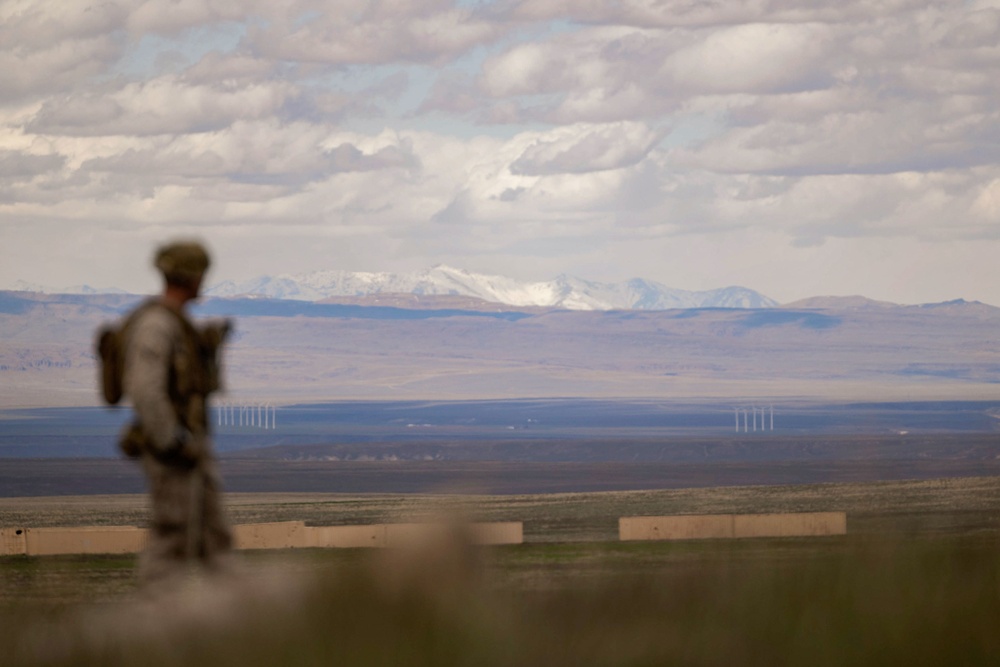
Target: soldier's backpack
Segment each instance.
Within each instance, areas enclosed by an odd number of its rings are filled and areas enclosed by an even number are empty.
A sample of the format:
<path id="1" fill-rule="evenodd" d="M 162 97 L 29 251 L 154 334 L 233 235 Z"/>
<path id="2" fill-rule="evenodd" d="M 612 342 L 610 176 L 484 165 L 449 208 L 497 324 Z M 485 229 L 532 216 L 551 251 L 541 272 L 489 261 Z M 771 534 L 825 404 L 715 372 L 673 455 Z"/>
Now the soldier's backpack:
<path id="1" fill-rule="evenodd" d="M 97 356 L 100 368 L 100 383 L 103 399 L 110 405 L 115 405 L 121 400 L 123 393 L 123 381 L 124 349 L 122 329 L 106 325 L 99 329 L 97 337 Z"/>
<path id="2" fill-rule="evenodd" d="M 147 302 L 135 311 L 121 323 L 102 325 L 98 330 L 96 338 L 96 351 L 100 370 L 99 379 L 103 400 L 110 405 L 115 405 L 119 403 L 123 395 L 126 336 L 128 331 L 136 319 L 136 315 L 152 305 L 152 302 Z"/>
<path id="3" fill-rule="evenodd" d="M 191 345 L 201 359 L 201 364 L 190 370 L 199 376 L 188 379 L 191 386 L 204 395 L 220 389 L 219 352 L 231 328 L 229 321 L 217 322 L 205 325 L 200 331 L 174 310 L 165 306 L 155 299 L 149 299 L 120 323 L 103 325 L 98 329 L 95 346 L 100 368 L 100 382 L 102 397 L 110 405 L 117 405 L 124 395 L 124 372 L 127 337 L 138 316 L 150 308 L 160 308 L 176 317 Z"/>

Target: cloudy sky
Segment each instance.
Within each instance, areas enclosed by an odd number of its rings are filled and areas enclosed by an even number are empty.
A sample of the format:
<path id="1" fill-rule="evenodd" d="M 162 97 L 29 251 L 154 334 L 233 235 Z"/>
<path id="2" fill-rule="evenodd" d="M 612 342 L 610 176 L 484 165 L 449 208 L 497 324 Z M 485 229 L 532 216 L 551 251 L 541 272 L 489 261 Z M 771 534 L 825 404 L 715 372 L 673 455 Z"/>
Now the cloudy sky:
<path id="1" fill-rule="evenodd" d="M 859 294 L 908 304 L 966 297 L 1000 305 L 1000 0 L 587 0 L 0 0 L 0 289 L 20 284 L 116 286 L 139 292 L 157 289 L 149 258 L 156 242 L 181 235 L 203 238 L 218 258 L 209 282 L 315 270 L 410 271 L 442 263 L 478 272 L 542 281 L 564 273 L 591 280 L 647 279 L 693 291 L 742 284 L 783 302 L 814 295 Z"/>

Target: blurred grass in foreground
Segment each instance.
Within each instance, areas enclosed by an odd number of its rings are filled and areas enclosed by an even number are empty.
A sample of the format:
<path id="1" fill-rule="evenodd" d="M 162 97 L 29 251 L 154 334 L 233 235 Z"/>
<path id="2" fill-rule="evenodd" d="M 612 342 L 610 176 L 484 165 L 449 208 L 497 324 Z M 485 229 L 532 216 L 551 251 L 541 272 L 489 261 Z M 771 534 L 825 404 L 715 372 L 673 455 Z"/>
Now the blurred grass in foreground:
<path id="1" fill-rule="evenodd" d="M 691 542 L 522 545 L 476 551 L 458 542 L 413 550 L 347 550 L 249 554 L 241 586 L 193 586 L 192 593 L 151 601 L 133 592 L 130 558 L 0 559 L 6 600 L 0 613 L 3 665 L 142 665 L 146 666 L 271 665 L 777 665 L 1000 664 L 1000 545 L 993 534 L 928 538 L 838 538 Z"/>

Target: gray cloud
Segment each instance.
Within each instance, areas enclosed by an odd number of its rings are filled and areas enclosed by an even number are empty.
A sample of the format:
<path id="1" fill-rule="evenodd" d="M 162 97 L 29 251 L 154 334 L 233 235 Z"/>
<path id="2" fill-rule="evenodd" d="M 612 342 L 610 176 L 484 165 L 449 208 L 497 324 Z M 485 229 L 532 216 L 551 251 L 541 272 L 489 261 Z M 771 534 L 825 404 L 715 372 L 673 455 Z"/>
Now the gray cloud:
<path id="1" fill-rule="evenodd" d="M 168 75 L 140 83 L 130 83 L 119 80 L 92 91 L 79 92 L 50 98 L 28 124 L 28 130 L 36 133 L 75 136 L 126 135 L 138 136 L 200 132 L 225 128 L 238 120 L 257 119 L 275 116 L 297 92 L 294 85 L 277 81 L 262 81 L 241 85 L 225 82 L 213 85 L 190 84 L 181 77 Z"/>
<path id="2" fill-rule="evenodd" d="M 353 145 L 344 143 L 337 146 L 325 154 L 336 171 L 348 172 L 353 171 L 369 171 L 390 168 L 416 168 L 418 164 L 413 155 L 397 146 L 389 146 L 367 155 Z"/>
<path id="3" fill-rule="evenodd" d="M 152 187 L 171 184 L 195 188 L 196 192 L 214 188 L 214 184 L 220 180 L 262 187 L 264 192 L 276 197 L 275 186 L 285 196 L 298 192 L 302 187 L 339 173 L 418 168 L 418 163 L 406 144 L 381 147 L 368 154 L 351 143 L 341 143 L 330 149 L 323 149 L 324 133 L 308 126 L 281 128 L 271 125 L 241 124 L 231 129 L 194 141 L 159 139 L 143 149 L 129 149 L 111 156 L 89 159 L 79 167 L 82 172 L 112 177 L 122 185 L 121 192 L 144 191 Z M 281 147 L 271 148 L 270 141 L 278 143 Z"/>
<path id="4" fill-rule="evenodd" d="M 80 83 L 103 73 L 107 67 L 119 58 L 123 51 L 123 45 L 111 35 L 94 38 L 57 42 L 37 47 L 29 46 L 13 49 L 0 49 L 0 103 L 11 103 L 43 95 L 77 87 Z M 5 25 L 0 31 L 0 45 L 8 39 L 10 44 L 18 43 L 18 39 L 11 34 L 15 28 Z"/>
<path id="5" fill-rule="evenodd" d="M 571 136 L 538 141 L 529 146 L 509 167 L 513 174 L 534 176 L 557 173 L 583 173 L 630 167 L 643 160 L 656 143 L 662 138 L 662 134 L 638 124 L 617 124 L 590 128 Z"/>
<path id="6" fill-rule="evenodd" d="M 567 20 L 598 24 L 612 23 L 646 28 L 711 27 L 753 23 L 841 22 L 897 15 L 913 10 L 923 10 L 929 5 L 925 0 L 845 0 L 841 2 L 818 5 L 810 0 L 739 0 L 706 2 L 702 0 L 598 0 L 582 4 L 573 0 L 518 0 L 511 3 L 507 10 L 511 16 L 524 20 Z M 944 4 L 960 8 L 964 3 L 960 0 L 950 0 Z"/>
<path id="7" fill-rule="evenodd" d="M 6 181 L 23 180 L 28 180 L 39 174 L 61 169 L 66 161 L 64 156 L 55 154 L 37 155 L 18 151 L 0 150 L 0 180 Z"/>
<path id="8" fill-rule="evenodd" d="M 183 74 L 183 80 L 191 85 L 221 85 L 225 82 L 244 84 L 252 84 L 273 79 L 281 74 L 277 63 L 256 56 L 248 52 L 224 53 L 214 51 L 208 53 L 200 60 L 186 69 Z"/>
<path id="9" fill-rule="evenodd" d="M 354 255 L 330 259 L 373 270 L 474 257 L 494 268 L 517 259 L 536 268 L 605 267 L 607 256 L 656 272 L 647 277 L 669 282 L 675 267 L 735 281 L 743 269 L 767 280 L 766 265 L 823 255 L 834 279 L 847 285 L 857 271 L 836 268 L 884 256 L 874 249 L 891 242 L 922 251 L 944 246 L 1000 251 L 1000 77 L 1000 11 L 995 2 L 884 0 L 817 4 L 803 0 L 696 2 L 692 0 L 541 0 L 462 4 L 449 0 L 234 2 L 227 0 L 128 0 L 56 8 L 47 1 L 0 4 L 0 228 L 35 248 L 56 242 L 79 225 L 116 250 L 180 228 L 221 235 L 243 247 L 281 245 L 286 257 L 325 257 L 315 239 L 328 239 L 332 248 L 365 248 L 366 267 Z M 35 225 L 50 237 L 30 240 Z M 0 278 L 14 270 L 4 256 Z"/>
<path id="10" fill-rule="evenodd" d="M 259 17 L 268 18 L 269 8 L 276 5 L 265 0 L 242 0 L 238 3 L 227 0 L 182 0 L 178 1 L 156 0 L 116 0 L 114 4 L 128 8 L 128 15 L 124 25 L 132 35 L 153 34 L 174 35 L 188 28 L 197 27 L 229 21 L 245 21 L 249 17 Z M 301 6 L 299 2 L 280 3 L 280 7 Z"/>
<path id="11" fill-rule="evenodd" d="M 458 56 L 477 46 L 493 41 L 507 32 L 505 24 L 487 21 L 475 12 L 457 7 L 449 0 L 408 0 L 401 2 L 385 3 L 354 1 L 338 3 L 335 10 L 321 3 L 294 3 L 283 14 L 272 9 L 267 12 L 269 20 L 265 25 L 252 25 L 247 36 L 247 44 L 256 51 L 267 56 L 289 61 L 332 64 L 364 64 L 387 63 L 403 60 L 418 62 L 441 62 Z"/>

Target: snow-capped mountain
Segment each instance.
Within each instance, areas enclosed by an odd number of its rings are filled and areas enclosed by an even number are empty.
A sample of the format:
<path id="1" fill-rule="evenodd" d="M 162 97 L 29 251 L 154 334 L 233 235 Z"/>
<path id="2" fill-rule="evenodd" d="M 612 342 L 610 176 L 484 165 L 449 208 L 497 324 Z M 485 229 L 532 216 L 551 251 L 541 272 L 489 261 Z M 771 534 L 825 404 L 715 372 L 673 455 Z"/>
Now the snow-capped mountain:
<path id="1" fill-rule="evenodd" d="M 338 271 L 318 271 L 304 274 L 263 277 L 240 283 L 229 281 L 218 284 L 207 291 L 208 295 L 221 297 L 248 296 L 315 301 L 331 297 L 399 293 L 466 296 L 516 306 L 558 307 L 575 310 L 659 309 L 712 307 L 725 308 L 770 308 L 778 305 L 775 301 L 748 288 L 734 287 L 704 291 L 691 291 L 672 289 L 658 283 L 637 279 L 621 283 L 598 283 L 563 275 L 551 281 L 525 282 L 501 276 L 478 274 L 442 265 L 421 271 L 403 274 Z"/>

